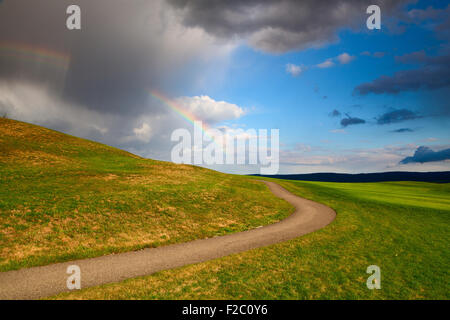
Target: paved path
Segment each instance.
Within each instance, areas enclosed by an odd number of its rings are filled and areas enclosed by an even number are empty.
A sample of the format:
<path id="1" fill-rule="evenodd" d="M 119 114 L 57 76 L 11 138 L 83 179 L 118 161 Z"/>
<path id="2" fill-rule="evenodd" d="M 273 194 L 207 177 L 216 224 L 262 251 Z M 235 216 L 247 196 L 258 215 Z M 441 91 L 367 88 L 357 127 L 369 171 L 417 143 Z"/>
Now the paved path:
<path id="1" fill-rule="evenodd" d="M 333 221 L 337 215 L 332 209 L 324 205 L 295 196 L 277 184 L 270 182 L 264 182 L 274 194 L 295 206 L 295 212 L 284 220 L 274 224 L 243 232 L 217 237 L 131 252 L 80 260 L 6 272 L 0 272 L 0 299 L 35 299 L 50 296 L 62 292 L 67 291 L 66 282 L 69 275 L 66 272 L 68 265 L 78 265 L 81 270 L 81 284 L 83 288 L 124 280 L 130 278 L 147 275 L 163 270 L 170 269 L 214 259 L 236 253 L 277 243 L 296 238 L 324 227 Z"/>

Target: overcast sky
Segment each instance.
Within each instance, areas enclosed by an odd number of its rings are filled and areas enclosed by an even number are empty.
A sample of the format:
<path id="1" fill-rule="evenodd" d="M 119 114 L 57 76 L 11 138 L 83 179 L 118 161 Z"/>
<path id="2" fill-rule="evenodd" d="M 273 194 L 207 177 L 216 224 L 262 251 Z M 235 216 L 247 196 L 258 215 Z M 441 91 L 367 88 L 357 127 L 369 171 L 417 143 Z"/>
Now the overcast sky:
<path id="1" fill-rule="evenodd" d="M 450 8 L 446 1 L 319 1 L 275 0 L 271 1 L 167 0 L 142 1 L 98 0 L 2 0 L 0 4 L 0 113 L 12 118 L 37 124 L 118 147 L 148 158 L 169 160 L 173 144 L 169 137 L 176 128 L 192 129 L 192 124 L 150 92 L 157 92 L 173 101 L 187 113 L 213 127 L 224 128 L 280 129 L 280 173 L 328 172 L 369 172 L 399 170 L 449 170 L 450 78 Z M 72 3 L 81 7 L 82 30 L 66 29 L 66 9 Z M 382 15 L 382 30 L 368 30 L 366 8 L 372 4 L 380 5 Z M 222 166 L 213 168 L 228 172 L 255 173 L 259 168 L 247 166 Z"/>

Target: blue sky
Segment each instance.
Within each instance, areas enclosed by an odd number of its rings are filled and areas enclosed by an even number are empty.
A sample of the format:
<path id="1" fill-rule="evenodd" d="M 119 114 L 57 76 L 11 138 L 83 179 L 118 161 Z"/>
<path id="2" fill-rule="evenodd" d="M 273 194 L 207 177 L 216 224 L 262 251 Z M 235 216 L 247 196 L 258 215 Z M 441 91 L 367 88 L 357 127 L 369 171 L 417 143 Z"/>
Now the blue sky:
<path id="1" fill-rule="evenodd" d="M 448 96 L 448 87 L 431 90 L 404 91 L 394 94 L 373 94 L 363 95 L 355 94 L 354 89 L 359 85 L 381 77 L 393 75 L 398 71 L 418 68 L 416 64 L 400 64 L 395 58 L 422 50 L 429 56 L 440 56 L 448 44 L 448 39 L 440 39 L 432 28 L 435 22 L 431 19 L 404 24 L 404 31 L 393 31 L 384 25 L 381 30 L 338 31 L 338 41 L 317 49 L 313 48 L 281 54 L 266 53 L 243 44 L 232 53 L 230 66 L 220 84 L 207 85 L 182 94 L 195 96 L 199 91 L 218 100 L 225 100 L 246 108 L 248 112 L 244 117 L 228 123 L 253 128 L 279 128 L 283 149 L 295 149 L 297 145 L 306 145 L 313 150 L 305 153 L 323 155 L 344 155 L 346 150 L 357 149 L 377 150 L 392 146 L 409 148 L 405 153 L 409 153 L 422 144 L 437 150 L 449 147 L 450 141 L 448 126 L 450 122 L 448 115 L 434 114 L 434 108 L 448 108 L 448 102 L 442 98 Z M 415 119 L 380 125 L 376 121 L 381 115 L 391 111 L 403 109 L 409 110 L 419 116 Z M 392 160 L 379 163 L 368 162 L 366 166 L 358 164 L 357 171 L 405 170 L 404 166 L 392 167 Z M 408 7 L 404 10 L 435 8 L 445 9 L 445 2 L 421 1 Z M 436 167 L 449 169 L 449 162 L 414 165 L 413 170 L 432 170 Z M 339 122 L 347 115 L 366 120 L 365 124 L 352 125 L 344 128 Z M 305 69 L 300 75 L 294 76 L 286 72 L 286 64 L 295 64 Z M 315 167 L 310 166 L 291 166 L 283 172 L 313 172 Z M 334 58 L 343 53 L 349 54 L 354 59 L 346 64 L 341 64 Z M 321 69 L 316 65 L 332 58 L 335 66 Z M 350 165 L 335 166 L 335 169 L 354 172 Z M 326 169 L 333 170 L 333 165 L 315 166 L 318 170 Z M 338 110 L 342 116 L 330 117 L 332 110 Z M 309 155 L 299 154 L 300 159 Z M 401 129 L 405 132 L 392 132 Z"/>
<path id="2" fill-rule="evenodd" d="M 165 103 L 154 99 L 150 93 L 155 90 L 178 104 L 181 109 L 212 127 L 226 128 L 280 129 L 280 173 L 333 172 L 370 172 L 400 170 L 419 171 L 450 170 L 450 161 L 444 151 L 450 148 L 449 126 L 450 122 L 450 18 L 448 1 L 380 0 L 375 1 L 355 0 L 293 0 L 203 1 L 157 0 L 146 2 L 130 0 L 125 8 L 120 0 L 70 0 L 29 2 L 25 0 L 6 0 L 0 3 L 0 112 L 12 118 L 37 124 L 118 147 L 148 158 L 171 161 L 171 134 L 178 128 L 192 129 L 192 125 Z M 81 7 L 82 29 L 69 31 L 65 25 L 66 7 L 75 3 Z M 381 30 L 368 30 L 366 8 L 371 4 L 379 4 L 381 11 Z M 258 173 L 258 167 L 236 166 L 212 167 L 225 172 Z M 406 165 L 399 162 L 418 153 Z"/>

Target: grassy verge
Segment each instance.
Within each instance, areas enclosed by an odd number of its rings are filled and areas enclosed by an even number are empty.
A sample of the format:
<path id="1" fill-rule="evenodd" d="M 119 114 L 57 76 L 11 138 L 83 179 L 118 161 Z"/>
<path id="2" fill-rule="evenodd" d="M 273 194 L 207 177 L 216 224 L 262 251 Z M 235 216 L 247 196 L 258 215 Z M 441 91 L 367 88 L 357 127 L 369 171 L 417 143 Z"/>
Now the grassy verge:
<path id="1" fill-rule="evenodd" d="M 352 184 L 304 182 L 277 181 L 295 194 L 329 205 L 337 211 L 338 217 L 332 224 L 323 229 L 295 240 L 210 261 L 120 282 L 58 295 L 55 299 L 449 299 L 449 275 L 450 256 L 448 245 L 450 238 L 450 213 L 449 200 L 450 186 L 446 184 L 416 183 L 386 183 Z M 366 286 L 366 268 L 370 265 L 378 265 L 381 269 L 381 290 L 368 290 Z"/>
<path id="2" fill-rule="evenodd" d="M 241 231 L 272 223 L 285 217 L 292 211 L 292 207 L 274 196 L 261 184 L 243 177 L 228 175 L 200 168 L 144 159 L 114 148 L 17 121 L 0 118 L 0 271 L 4 271 L 40 265 L 164 245 Z"/>

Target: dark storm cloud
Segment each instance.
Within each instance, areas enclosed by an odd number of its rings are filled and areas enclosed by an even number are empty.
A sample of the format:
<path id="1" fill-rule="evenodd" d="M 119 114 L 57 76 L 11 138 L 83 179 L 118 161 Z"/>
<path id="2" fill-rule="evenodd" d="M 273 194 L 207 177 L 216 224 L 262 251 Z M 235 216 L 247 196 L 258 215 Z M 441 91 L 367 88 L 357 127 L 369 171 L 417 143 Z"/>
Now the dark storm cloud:
<path id="1" fill-rule="evenodd" d="M 366 10 L 369 5 L 378 4 L 382 9 L 383 15 L 390 15 L 400 4 L 408 2 L 400 0 L 384 1 L 338 0 L 334 1 L 316 0 L 306 0 L 302 1 L 294 0 L 271 0 L 265 1 L 249 0 L 245 1 L 237 0 L 168 0 L 173 6 L 180 9 L 184 18 L 184 23 L 188 26 L 193 26 L 202 28 L 209 33 L 222 38 L 240 37 L 247 38 L 252 46 L 263 51 L 278 53 L 292 50 L 318 46 L 337 40 L 337 33 L 339 29 L 350 27 L 355 28 L 364 28 L 367 17 Z"/>
<path id="2" fill-rule="evenodd" d="M 354 89 L 354 94 L 365 95 L 372 93 L 375 94 L 397 94 L 402 92 L 424 90 L 432 90 L 432 97 L 426 101 L 426 106 L 421 107 L 421 114 L 429 116 L 450 116 L 450 109 L 447 102 L 450 97 L 450 50 L 442 50 L 447 53 L 436 56 L 428 56 L 424 50 L 415 52 L 395 57 L 396 62 L 416 67 L 415 69 L 399 71 L 390 76 L 383 76 L 370 82 L 361 84 Z"/>
<path id="3" fill-rule="evenodd" d="M 450 55 L 445 57 L 439 57 L 443 60 L 442 63 L 430 63 L 418 69 L 400 71 L 391 76 L 383 76 L 371 82 L 361 84 L 355 88 L 355 92 L 361 95 L 366 95 L 370 93 L 379 94 L 387 93 L 388 94 L 396 94 L 405 91 L 416 91 L 420 89 L 425 89 L 430 90 L 443 88 L 450 86 Z M 437 62 L 438 59 L 434 60 Z"/>
<path id="4" fill-rule="evenodd" d="M 381 58 L 385 56 L 387 54 L 384 52 L 377 52 L 373 53 L 373 56 L 377 58 Z"/>
<path id="5" fill-rule="evenodd" d="M 430 29 L 434 31 L 437 39 L 449 41 L 450 39 L 450 5 L 447 5 L 447 7 L 440 8 L 436 8 L 429 6 L 425 9 L 413 9 L 409 11 L 405 14 L 403 14 L 402 20 L 407 23 L 418 24 L 424 24 Z M 447 46 L 448 49 L 448 43 Z"/>
<path id="6" fill-rule="evenodd" d="M 331 117 L 339 117 L 341 116 L 341 112 L 336 109 L 335 109 L 328 115 Z"/>
<path id="7" fill-rule="evenodd" d="M 355 88 L 355 92 L 361 95 L 365 95 L 370 93 L 379 94 L 396 94 L 405 91 L 416 91 L 421 89 L 430 90 L 448 88 L 450 84 L 450 48 L 447 43 L 442 45 L 442 49 L 438 56 L 428 56 L 425 51 L 414 52 L 400 57 L 395 57 L 398 63 L 419 65 L 417 69 L 399 71 L 390 76 L 386 75 L 367 83 L 363 83 Z M 437 9 L 430 6 L 425 9 L 413 9 L 404 14 L 400 14 L 400 18 L 404 23 L 415 24 L 431 21 L 429 25 L 429 29 L 433 30 L 436 38 L 446 41 L 450 40 L 450 5 L 441 9 Z M 450 92 L 444 93 L 448 97 Z M 445 109 L 441 111 L 448 113 Z"/>
<path id="8" fill-rule="evenodd" d="M 342 118 L 341 123 L 342 127 L 346 127 L 352 125 L 362 124 L 366 123 L 366 121 L 362 119 L 355 117 L 350 117 L 349 115 L 345 115 L 348 117 L 343 119 Z"/>
<path id="9" fill-rule="evenodd" d="M 418 51 L 406 54 L 402 56 L 396 56 L 394 61 L 406 64 L 414 64 L 423 63 L 428 60 L 428 62 L 430 58 L 428 58 L 425 51 L 421 50 L 422 51 Z"/>
<path id="10" fill-rule="evenodd" d="M 37 1 L 19 0 L 4 0 L 0 6 L 0 114 L 6 113 L 12 118 L 45 126 L 126 149 L 147 156 L 167 160 L 170 155 L 170 134 L 174 129 L 188 126 L 184 121 L 161 102 L 150 98 L 149 90 L 156 89 L 164 93 L 174 99 L 177 91 L 190 89 L 206 76 L 204 71 L 214 65 L 216 71 L 231 51 L 232 45 L 214 39 L 203 32 L 182 25 L 173 8 L 163 1 L 119 0 L 41 0 Z M 81 30 L 67 30 L 66 25 L 66 9 L 71 3 L 81 6 Z"/>
<path id="11" fill-rule="evenodd" d="M 407 15 L 411 22 L 415 22 L 420 21 L 431 19 L 433 20 L 439 17 L 444 11 L 443 9 L 436 9 L 432 7 L 429 7 L 425 9 L 413 9 L 408 12 Z"/>
<path id="12" fill-rule="evenodd" d="M 390 132 L 397 133 L 413 132 L 414 132 L 414 130 L 409 128 L 401 128 L 399 129 L 393 130 Z"/>
<path id="13" fill-rule="evenodd" d="M 136 115 L 142 112 L 160 113 L 157 104 L 148 110 L 148 90 L 155 87 L 163 90 L 179 70 L 183 60 L 183 51 L 166 47 L 170 37 L 166 34 L 172 29 L 163 25 L 172 23 L 166 16 L 166 6 L 157 1 L 148 2 L 140 1 L 100 0 L 95 1 L 85 0 L 43 0 L 37 1 L 7 0 L 2 3 L 0 10 L 0 46 L 6 44 L 12 46 L 25 44 L 32 51 L 41 49 L 69 56 L 70 62 L 68 69 L 63 71 L 44 65 L 35 63 L 36 67 L 30 66 L 33 62 L 28 61 L 20 54 L 14 59 L 0 55 L 0 79 L 28 80 L 43 83 L 59 92 L 66 101 L 94 110 L 119 114 Z M 66 8 L 71 4 L 78 4 L 81 8 L 82 30 L 67 30 L 66 25 Z"/>
<path id="14" fill-rule="evenodd" d="M 448 41 L 450 40 L 450 4 L 447 8 L 446 13 L 446 20 L 440 24 L 436 26 L 434 30 L 435 30 L 437 38 Z"/>
<path id="15" fill-rule="evenodd" d="M 400 164 L 417 163 L 421 163 L 441 161 L 448 160 L 450 159 L 450 149 L 441 150 L 436 152 L 431 149 L 428 147 L 424 146 L 420 146 L 415 152 L 413 156 L 409 157 L 407 157 L 401 161 L 400 160 Z"/>
<path id="16" fill-rule="evenodd" d="M 412 111 L 405 109 L 402 109 L 398 110 L 394 110 L 383 114 L 377 118 L 377 124 L 381 125 L 395 123 L 402 122 L 404 121 L 417 119 L 421 117 L 416 113 Z"/>
<path id="17" fill-rule="evenodd" d="M 49 1 L 15 1 L 5 1 L 0 11 L 0 43 L 11 43 L 13 47 L 17 44 L 26 44 L 30 49 L 30 55 L 41 48 L 70 56 L 69 70 L 65 71 L 64 97 L 92 109 L 113 112 L 132 111 L 142 105 L 140 93 L 144 87 L 150 85 L 152 78 L 148 72 L 148 60 L 144 55 L 149 53 L 139 49 L 146 46 L 133 38 L 132 32 L 136 27 L 130 27 L 133 15 L 139 8 L 136 2 L 126 6 L 116 1 Z M 11 68 L 1 68 L 0 77 L 44 81 L 51 87 L 58 87 L 51 75 L 51 71 L 46 65 L 36 70 L 28 67 L 19 54 Z M 81 6 L 82 30 L 70 31 L 66 28 L 66 9 L 71 3 Z M 5 58 L 0 56 L 3 64 Z M 129 22 L 125 24 L 128 17 Z"/>
<path id="18" fill-rule="evenodd" d="M 441 55 L 437 56 L 428 56 L 423 50 L 421 51 L 413 52 L 409 54 L 406 54 L 402 56 L 396 57 L 396 61 L 407 64 L 423 64 L 429 66 L 441 66 L 441 67 L 450 65 L 450 54 Z"/>

